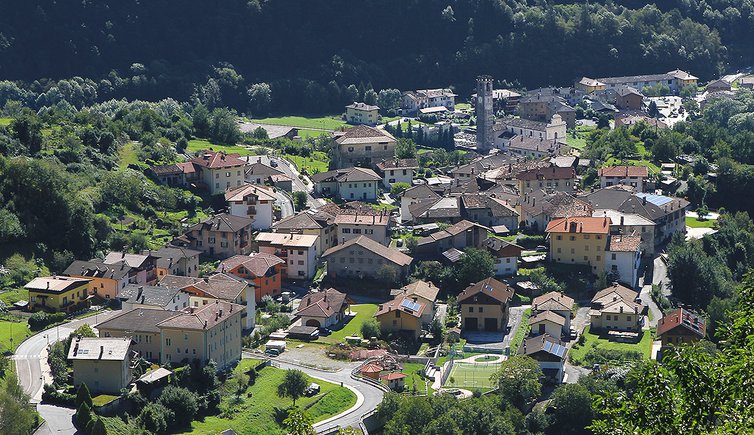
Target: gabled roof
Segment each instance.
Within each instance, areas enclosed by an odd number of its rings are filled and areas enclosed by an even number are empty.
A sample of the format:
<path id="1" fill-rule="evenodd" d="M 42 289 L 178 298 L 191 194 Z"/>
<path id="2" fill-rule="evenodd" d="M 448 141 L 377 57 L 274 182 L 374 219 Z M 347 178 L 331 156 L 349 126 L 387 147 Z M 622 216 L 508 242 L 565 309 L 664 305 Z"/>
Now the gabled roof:
<path id="1" fill-rule="evenodd" d="M 389 225 L 390 217 L 388 214 L 378 215 L 372 214 L 368 215 L 358 214 L 348 214 L 345 213 L 339 214 L 335 217 L 335 224 L 341 225 L 343 224 L 356 225 L 385 226 Z"/>
<path id="2" fill-rule="evenodd" d="M 246 170 L 245 175 L 254 175 L 264 177 L 275 175 L 284 175 L 284 173 L 277 169 L 259 162 L 256 162 L 249 165 Z"/>
<path id="3" fill-rule="evenodd" d="M 145 262 L 151 258 L 157 258 L 149 253 L 145 254 L 133 254 L 115 251 L 110 251 L 105 257 L 103 261 L 104 264 L 113 265 L 124 262 L 127 266 L 137 268 L 143 267 Z"/>
<path id="4" fill-rule="evenodd" d="M 383 179 L 371 169 L 358 167 L 351 167 L 349 168 L 337 169 L 325 172 L 315 174 L 310 178 L 314 183 L 329 182 L 336 182 L 340 183 L 347 182 L 378 181 Z"/>
<path id="5" fill-rule="evenodd" d="M 220 300 L 215 300 L 215 302 L 205 305 L 197 310 L 192 310 L 188 312 L 182 312 L 178 315 L 170 318 L 157 324 L 160 329 L 165 328 L 202 330 L 210 329 L 235 315 L 240 315 L 245 307 L 240 305 Z"/>
<path id="6" fill-rule="evenodd" d="M 536 311 L 552 310 L 555 311 L 571 311 L 575 303 L 574 299 L 561 293 L 552 291 L 539 296 L 533 299 L 532 304 L 532 309 Z"/>
<path id="7" fill-rule="evenodd" d="M 262 201 L 275 201 L 276 197 L 273 190 L 265 186 L 247 183 L 237 187 L 232 188 L 225 192 L 224 197 L 227 202 L 241 202 L 250 196 L 255 196 Z"/>
<path id="8" fill-rule="evenodd" d="M 678 309 L 666 315 L 659 320 L 657 327 L 657 335 L 660 336 L 668 332 L 678 328 L 682 328 L 695 334 L 701 338 L 705 338 L 706 334 L 706 323 L 704 318 L 692 312 L 679 307 Z"/>
<path id="9" fill-rule="evenodd" d="M 551 180 L 574 179 L 576 178 L 576 170 L 572 167 L 558 167 L 553 166 L 545 168 L 540 168 L 524 171 L 518 174 L 516 178 L 519 180 L 527 181 L 544 180 Z"/>
<path id="10" fill-rule="evenodd" d="M 131 337 L 117 338 L 82 337 L 72 340 L 67 357 L 70 360 L 96 360 L 119 361 L 128 361 L 132 341 Z"/>
<path id="11" fill-rule="evenodd" d="M 390 313 L 393 311 L 399 311 L 420 319 L 427 305 L 423 301 L 415 300 L 409 295 L 398 295 L 393 299 L 380 305 L 374 317 L 378 317 Z"/>
<path id="12" fill-rule="evenodd" d="M 317 242 L 319 237 L 318 235 L 298 234 L 259 232 L 255 238 L 258 243 L 267 244 L 273 246 L 277 246 L 291 248 L 313 248 Z"/>
<path id="13" fill-rule="evenodd" d="M 462 194 L 461 199 L 464 207 L 468 209 L 488 209 L 493 217 L 501 217 L 518 216 L 518 213 L 513 206 L 506 201 L 486 194 Z"/>
<path id="14" fill-rule="evenodd" d="M 612 313 L 631 312 L 639 314 L 644 312 L 646 308 L 644 305 L 634 302 L 638 295 L 636 291 L 623 286 L 617 283 L 613 283 L 613 285 L 597 292 L 591 302 L 593 307 L 604 313 Z"/>
<path id="15" fill-rule="evenodd" d="M 197 257 L 202 253 L 199 251 L 181 247 L 167 246 L 153 252 L 153 256 L 159 257 L 156 263 L 158 268 L 170 268 L 175 263 L 182 259 L 187 259 L 193 257 Z"/>
<path id="16" fill-rule="evenodd" d="M 460 197 L 443 197 L 436 199 L 428 199 L 420 201 L 415 204 L 409 206 L 409 211 L 414 218 L 420 217 L 425 218 L 452 218 L 461 216 Z"/>
<path id="17" fill-rule="evenodd" d="M 252 219 L 245 217 L 231 215 L 227 213 L 221 213 L 206 219 L 191 227 L 190 226 L 190 231 L 197 230 L 218 231 L 225 232 L 237 232 L 250 227 L 253 223 Z"/>
<path id="18" fill-rule="evenodd" d="M 149 286 L 134 284 L 129 284 L 118 291 L 117 297 L 124 302 L 135 304 L 163 307 L 167 306 L 180 291 L 181 293 L 181 288 L 177 287 L 161 286 Z"/>
<path id="19" fill-rule="evenodd" d="M 392 159 L 390 160 L 384 160 L 378 163 L 377 162 L 377 167 L 382 171 L 389 169 L 418 168 L 418 159 Z"/>
<path id="20" fill-rule="evenodd" d="M 610 218 L 580 217 L 567 217 L 553 220 L 549 223 L 546 229 L 546 233 L 577 233 L 600 234 L 608 234 L 610 229 L 611 222 Z"/>
<path id="21" fill-rule="evenodd" d="M 181 289 L 186 289 L 193 287 L 217 299 L 229 301 L 236 300 L 248 285 L 245 281 L 224 273 L 218 273 L 202 278 L 167 275 L 160 281 L 159 286 L 173 287 Z"/>
<path id="22" fill-rule="evenodd" d="M 400 266 L 408 266 L 413 260 L 413 258 L 397 250 L 385 246 L 364 236 L 359 236 L 359 237 L 349 240 L 344 243 L 328 249 L 322 256 L 324 258 L 341 251 L 356 246 L 360 247 L 377 255 L 391 262 Z"/>
<path id="23" fill-rule="evenodd" d="M 554 356 L 562 360 L 565 359 L 567 348 L 559 340 L 548 335 L 544 333 L 544 335 L 528 338 L 523 341 L 518 353 L 523 355 L 532 356 L 541 352 Z"/>
<path id="24" fill-rule="evenodd" d="M 360 125 L 346 129 L 344 134 L 337 138 L 336 142 L 341 145 L 358 144 L 391 141 L 396 141 L 396 139 L 390 134 L 384 130 L 371 127 L 364 125 Z"/>
<path id="25" fill-rule="evenodd" d="M 421 184 L 405 190 L 400 196 L 403 197 L 413 199 L 437 199 L 441 197 L 439 195 L 425 184 Z"/>
<path id="26" fill-rule="evenodd" d="M 537 314 L 529 318 L 529 325 L 534 325 L 541 322 L 546 321 L 557 324 L 562 327 L 565 323 L 565 318 L 562 316 L 552 311 L 546 310 L 548 311 L 541 311 Z"/>
<path id="27" fill-rule="evenodd" d="M 353 102 L 353 103 L 346 106 L 346 108 L 350 108 L 352 109 L 370 111 L 375 110 L 379 110 L 380 108 L 379 107 L 375 105 L 371 105 L 361 102 Z"/>
<path id="28" fill-rule="evenodd" d="M 599 189 L 581 198 L 590 202 L 595 209 L 612 209 L 623 213 L 632 214 L 638 214 L 650 220 L 655 221 L 679 210 L 688 207 L 689 202 L 682 198 L 678 198 L 642 193 L 633 193 L 620 189 Z"/>
<path id="29" fill-rule="evenodd" d="M 58 293 L 62 292 L 85 285 L 92 280 L 88 279 L 82 278 L 75 278 L 60 276 L 54 276 L 50 277 L 39 277 L 35 278 L 24 286 L 25 289 L 40 292 Z"/>
<path id="30" fill-rule="evenodd" d="M 312 291 L 308 293 L 302 298 L 297 310 L 296 316 L 303 317 L 328 318 L 343 310 L 350 302 L 346 294 L 340 292 L 333 288 L 329 288 L 323 291 Z"/>
<path id="31" fill-rule="evenodd" d="M 524 213 L 531 216 L 537 216 L 541 214 L 545 214 L 552 218 L 558 218 L 578 216 L 592 216 L 592 206 L 587 202 L 579 199 L 565 192 L 556 191 L 550 194 L 542 190 L 538 190 L 531 193 L 526 193 L 520 205 Z"/>
<path id="32" fill-rule="evenodd" d="M 609 240 L 608 245 L 607 251 L 614 252 L 635 252 L 639 251 L 641 240 L 641 236 L 625 235 L 611 235 Z"/>
<path id="33" fill-rule="evenodd" d="M 494 237 L 488 237 L 484 242 L 484 246 L 491 251 L 498 253 L 504 251 L 509 251 L 510 253 L 514 253 L 516 257 L 520 256 L 524 248 L 518 245 L 508 241 Z"/>
<path id="34" fill-rule="evenodd" d="M 198 156 L 193 158 L 191 162 L 198 166 L 210 169 L 228 168 L 231 167 L 245 166 L 247 162 L 241 159 L 239 154 L 234 153 L 232 154 L 227 154 L 224 152 L 218 152 L 206 150 L 200 152 Z"/>
<path id="35" fill-rule="evenodd" d="M 508 144 L 510 149 L 520 150 L 532 152 L 546 153 L 550 155 L 555 155 L 568 145 L 558 139 L 547 139 L 524 135 L 515 135 L 510 140 Z"/>
<path id="36" fill-rule="evenodd" d="M 63 275 L 84 277 L 89 278 L 97 278 L 112 279 L 118 281 L 128 276 L 132 269 L 124 263 L 117 265 L 108 265 L 101 262 L 76 260 L 70 264 L 63 273 Z"/>
<path id="37" fill-rule="evenodd" d="M 410 296 L 413 295 L 417 295 L 423 298 L 431 301 L 435 301 L 439 292 L 439 288 L 430 282 L 420 280 L 403 286 L 402 289 L 406 295 Z"/>
<path id="38" fill-rule="evenodd" d="M 649 174 L 648 173 L 648 168 L 645 166 L 633 166 L 619 165 L 621 166 L 608 167 L 604 167 L 599 169 L 599 176 L 604 177 L 636 177 L 647 178 Z"/>
<path id="39" fill-rule="evenodd" d="M 586 86 L 593 87 L 604 86 L 604 83 L 601 82 L 595 79 L 590 78 L 586 77 L 582 77 L 579 82 L 579 84 Z"/>
<path id="40" fill-rule="evenodd" d="M 502 303 L 506 303 L 510 301 L 514 294 L 514 289 L 502 282 L 490 277 L 469 286 L 457 297 L 457 302 L 460 304 L 480 294 L 484 294 Z"/>
<path id="41" fill-rule="evenodd" d="M 287 217 L 273 224 L 273 228 L 277 231 L 280 230 L 303 229 L 321 229 L 328 225 L 333 223 L 332 221 L 328 223 L 326 218 L 322 220 L 316 219 L 314 214 L 307 210 L 303 212 Z M 332 216 L 328 219 L 332 220 Z"/>
<path id="42" fill-rule="evenodd" d="M 109 329 L 123 331 L 130 334 L 137 333 L 158 333 L 159 329 L 156 325 L 161 322 L 179 314 L 178 312 L 169 310 L 145 308 L 138 308 L 124 312 L 97 325 L 98 330 Z"/>
<path id="43" fill-rule="evenodd" d="M 253 253 L 249 255 L 237 255 L 226 259 L 220 262 L 216 271 L 222 273 L 231 271 L 242 265 L 251 275 L 257 277 L 262 277 L 266 275 L 270 269 L 279 264 L 283 264 L 286 262 L 273 254 L 261 253 Z"/>
<path id="44" fill-rule="evenodd" d="M 476 223 L 466 220 L 461 221 L 443 230 L 433 233 L 418 240 L 417 245 L 423 245 L 432 243 L 446 238 L 453 237 L 476 227 L 487 230 L 487 228 Z"/>

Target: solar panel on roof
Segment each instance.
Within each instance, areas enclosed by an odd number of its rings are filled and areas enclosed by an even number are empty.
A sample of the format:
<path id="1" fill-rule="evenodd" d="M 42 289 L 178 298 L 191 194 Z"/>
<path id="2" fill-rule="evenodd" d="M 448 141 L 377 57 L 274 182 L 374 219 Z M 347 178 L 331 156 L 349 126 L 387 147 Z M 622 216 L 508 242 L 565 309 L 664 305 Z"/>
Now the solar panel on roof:
<path id="1" fill-rule="evenodd" d="M 422 307 L 416 302 L 412 301 L 408 299 L 404 299 L 401 303 L 401 307 L 405 308 L 411 311 L 418 311 Z"/>
<path id="2" fill-rule="evenodd" d="M 647 202 L 659 206 L 672 202 L 673 199 L 669 197 L 661 195 L 648 194 L 644 193 L 638 193 L 635 195 L 641 198 L 646 198 Z"/>

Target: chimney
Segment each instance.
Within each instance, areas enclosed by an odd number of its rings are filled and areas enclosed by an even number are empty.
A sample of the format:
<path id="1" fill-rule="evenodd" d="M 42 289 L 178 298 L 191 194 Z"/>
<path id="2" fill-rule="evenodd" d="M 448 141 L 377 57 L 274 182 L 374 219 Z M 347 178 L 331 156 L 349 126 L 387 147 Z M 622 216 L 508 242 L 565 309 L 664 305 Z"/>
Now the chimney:
<path id="1" fill-rule="evenodd" d="M 203 278 L 206 283 L 210 282 L 209 281 L 209 278 L 210 277 L 206 276 Z"/>
<path id="2" fill-rule="evenodd" d="M 50 287 L 50 283 L 48 279 L 46 282 L 46 288 L 48 291 Z"/>
<path id="3" fill-rule="evenodd" d="M 620 219 L 620 225 L 623 226 L 624 224 L 624 216 L 621 216 Z"/>
<path id="4" fill-rule="evenodd" d="M 642 200 L 642 204 L 645 205 L 647 204 L 647 199 L 645 195 Z"/>
<path id="5" fill-rule="evenodd" d="M 219 316 L 222 317 L 223 313 L 223 309 L 220 309 L 219 312 Z"/>
<path id="6" fill-rule="evenodd" d="M 100 351 L 98 360 L 99 359 L 101 359 L 104 353 L 104 346 L 100 346 Z"/>

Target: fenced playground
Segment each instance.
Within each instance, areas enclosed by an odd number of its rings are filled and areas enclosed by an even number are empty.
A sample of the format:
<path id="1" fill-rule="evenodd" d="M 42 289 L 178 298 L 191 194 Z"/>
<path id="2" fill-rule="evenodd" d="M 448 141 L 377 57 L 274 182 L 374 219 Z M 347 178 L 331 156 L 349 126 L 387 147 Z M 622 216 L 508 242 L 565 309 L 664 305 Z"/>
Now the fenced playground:
<path id="1" fill-rule="evenodd" d="M 500 367 L 501 358 L 492 358 L 492 361 L 486 361 L 482 358 L 477 358 L 477 361 L 467 360 L 450 362 L 451 366 L 450 373 L 445 380 L 443 388 L 460 388 L 470 390 L 478 389 L 483 391 L 490 390 L 495 388 L 494 382 L 490 379 L 492 375 L 498 371 Z"/>

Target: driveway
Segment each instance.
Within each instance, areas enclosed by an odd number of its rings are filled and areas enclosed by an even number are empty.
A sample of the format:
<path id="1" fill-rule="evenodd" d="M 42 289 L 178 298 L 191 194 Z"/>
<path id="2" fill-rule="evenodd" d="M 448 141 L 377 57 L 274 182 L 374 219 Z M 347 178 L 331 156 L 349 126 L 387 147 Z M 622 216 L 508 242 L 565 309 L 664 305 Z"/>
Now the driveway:
<path id="1" fill-rule="evenodd" d="M 346 369 L 342 369 L 335 372 L 328 372 L 309 368 L 289 363 L 275 358 L 273 366 L 284 369 L 299 369 L 308 375 L 322 380 L 341 385 L 348 388 L 357 395 L 357 403 L 353 407 L 338 415 L 314 425 L 314 429 L 319 433 L 328 433 L 339 427 L 359 427 L 362 416 L 375 410 L 382 400 L 385 393 L 384 391 L 370 384 L 351 378 L 351 369 L 357 367 L 360 363 L 353 363 Z"/>
<path id="2" fill-rule="evenodd" d="M 305 184 L 299 177 L 299 172 L 292 163 L 280 157 L 274 156 L 271 159 L 276 161 L 278 165 L 276 168 L 292 179 L 293 189 L 294 192 L 301 191 L 306 192 L 308 196 L 307 206 L 314 208 L 326 204 L 326 201 L 320 198 L 314 198 L 311 194 L 313 187 L 313 183 L 309 180 L 309 184 Z M 261 159 L 262 164 L 270 165 L 271 157 L 264 155 L 266 156 L 249 156 L 250 162 L 254 159 Z"/>
<path id="3" fill-rule="evenodd" d="M 39 404 L 36 409 L 46 422 L 33 434 L 38 435 L 42 435 L 77 434 L 82 432 L 77 431 L 73 424 L 73 417 L 76 411 L 73 409 L 44 404 Z"/>
<path id="4" fill-rule="evenodd" d="M 670 283 L 667 274 L 667 267 L 664 261 L 659 256 L 654 258 L 652 263 L 645 273 L 640 279 L 641 291 L 639 296 L 643 304 L 647 305 L 652 315 L 652 319 L 648 323 L 648 327 L 655 327 L 663 314 L 651 297 L 652 284 L 661 284 L 663 294 L 667 296 L 670 295 Z"/>
<path id="5" fill-rule="evenodd" d="M 523 314 L 525 310 L 531 308 L 531 305 L 523 305 L 519 306 L 510 308 L 509 317 L 509 321 L 508 325 L 510 328 L 510 332 L 504 337 L 503 342 L 503 348 L 509 347 L 513 337 L 515 337 L 518 330 L 521 326 Z M 519 349 L 511 349 L 511 353 L 517 352 Z"/>

